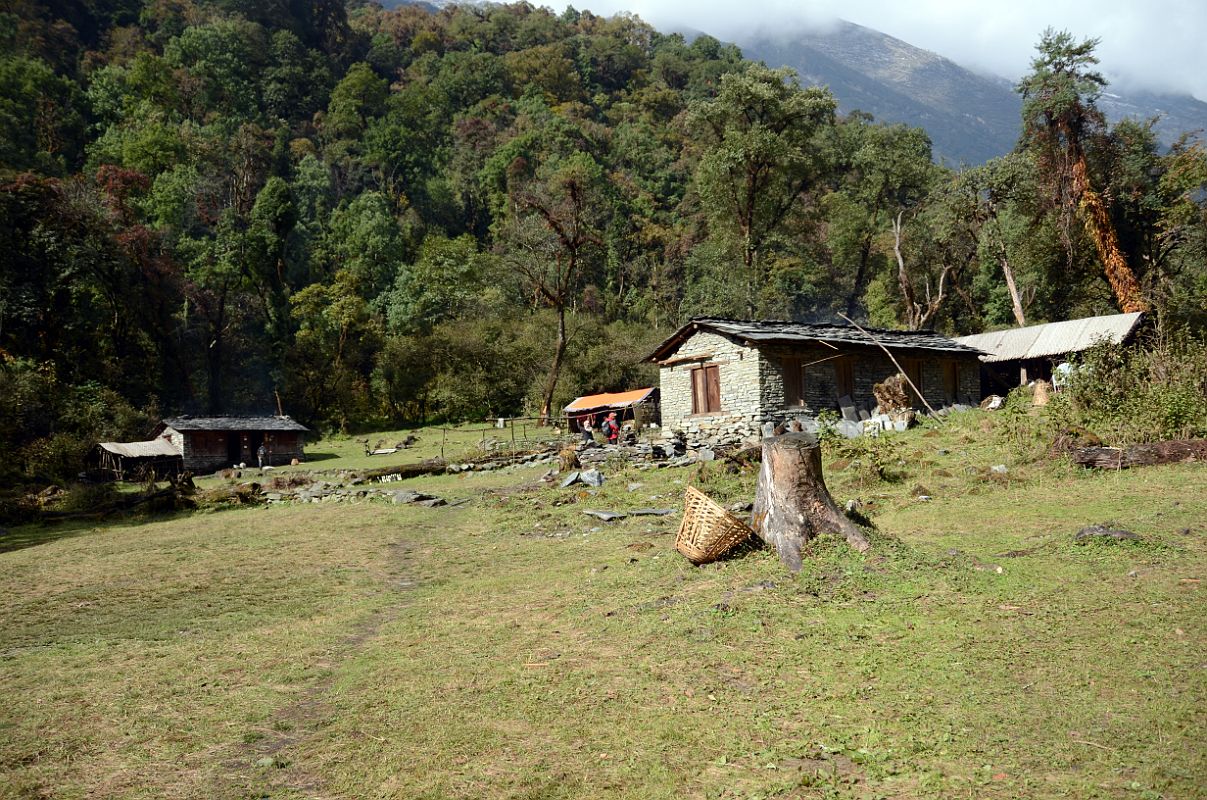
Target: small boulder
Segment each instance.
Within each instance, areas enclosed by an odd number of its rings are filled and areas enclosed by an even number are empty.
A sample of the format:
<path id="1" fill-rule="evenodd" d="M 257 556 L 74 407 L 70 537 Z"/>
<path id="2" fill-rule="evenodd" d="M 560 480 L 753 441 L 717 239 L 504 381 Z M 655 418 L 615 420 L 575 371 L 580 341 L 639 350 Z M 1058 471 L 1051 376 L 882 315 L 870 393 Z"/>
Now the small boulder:
<path id="1" fill-rule="evenodd" d="M 1111 522 L 1084 527 L 1074 536 L 1074 542 L 1078 544 L 1085 544 L 1091 541 L 1138 541 L 1142 538 L 1134 533 L 1129 531 L 1112 527 Z"/>
<path id="2" fill-rule="evenodd" d="M 578 476 L 579 480 L 587 485 L 595 487 L 601 487 L 604 483 L 604 476 L 596 469 L 581 471 Z"/>

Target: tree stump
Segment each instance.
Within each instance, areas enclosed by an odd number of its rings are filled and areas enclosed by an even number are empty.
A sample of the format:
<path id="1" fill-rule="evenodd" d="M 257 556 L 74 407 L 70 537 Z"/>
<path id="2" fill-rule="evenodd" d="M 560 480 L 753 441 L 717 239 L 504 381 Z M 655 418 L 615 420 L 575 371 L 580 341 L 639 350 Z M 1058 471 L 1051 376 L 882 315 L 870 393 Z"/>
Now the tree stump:
<path id="1" fill-rule="evenodd" d="M 848 543 L 860 552 L 865 552 L 871 545 L 857 525 L 846 517 L 834 502 L 824 483 L 820 447 L 815 438 L 805 433 L 793 433 L 762 440 L 762 461 L 753 509 L 753 528 L 764 542 L 774 547 L 785 565 L 794 573 L 801 569 L 801 547 L 821 533 L 834 533 L 843 535 Z"/>

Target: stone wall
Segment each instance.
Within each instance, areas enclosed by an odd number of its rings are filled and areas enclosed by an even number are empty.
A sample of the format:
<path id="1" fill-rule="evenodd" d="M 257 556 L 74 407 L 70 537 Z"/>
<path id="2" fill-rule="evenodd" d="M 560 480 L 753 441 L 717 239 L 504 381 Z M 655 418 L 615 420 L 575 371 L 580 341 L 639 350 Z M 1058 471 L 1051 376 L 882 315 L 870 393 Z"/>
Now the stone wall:
<path id="1" fill-rule="evenodd" d="M 981 379 L 981 366 L 978 359 L 960 360 L 958 373 L 959 393 L 958 402 L 975 406 L 980 402 L 982 390 Z"/>
<path id="2" fill-rule="evenodd" d="M 762 424 L 813 415 L 822 410 L 838 410 L 839 385 L 834 360 L 805 366 L 803 389 L 805 405 L 786 405 L 782 356 L 788 355 L 808 364 L 837 354 L 831 348 L 771 349 L 765 351 L 744 346 L 714 333 L 700 332 L 688 339 L 675 353 L 673 358 L 702 358 L 662 367 L 660 379 L 662 425 L 668 434 L 683 433 L 690 448 L 703 443 L 726 444 L 761 435 Z M 957 378 L 959 398 L 947 398 L 943 366 L 952 359 L 943 354 L 920 356 L 922 393 L 934 408 L 946 407 L 954 400 L 978 399 L 980 392 L 979 362 L 974 358 L 960 358 Z M 877 349 L 852 349 L 848 355 L 853 386 L 852 400 L 870 411 L 877 404 L 871 388 L 899 371 L 892 361 Z M 718 365 L 722 411 L 714 414 L 692 414 L 692 369 L 705 365 Z"/>
<path id="3" fill-rule="evenodd" d="M 765 366 L 757 351 L 715 334 L 700 332 L 688 339 L 674 354 L 675 359 L 697 356 L 708 356 L 697 360 L 663 366 L 660 371 L 661 424 L 669 433 L 682 432 L 692 441 L 738 441 L 758 430 L 762 421 L 760 416 L 762 375 Z M 692 369 L 708 365 L 718 366 L 721 409 L 719 413 L 692 414 Z"/>

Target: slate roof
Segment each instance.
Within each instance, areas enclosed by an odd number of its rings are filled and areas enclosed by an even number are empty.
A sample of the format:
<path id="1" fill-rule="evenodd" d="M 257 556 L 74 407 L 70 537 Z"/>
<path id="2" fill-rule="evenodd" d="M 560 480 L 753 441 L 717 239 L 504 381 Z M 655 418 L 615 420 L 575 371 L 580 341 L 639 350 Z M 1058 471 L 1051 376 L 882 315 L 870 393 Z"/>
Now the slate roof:
<path id="1" fill-rule="evenodd" d="M 169 440 L 158 438 L 150 441 L 136 442 L 101 442 L 97 446 L 117 456 L 130 458 L 165 457 L 181 457 L 181 453 Z"/>
<path id="2" fill-rule="evenodd" d="M 567 412 L 599 408 L 625 408 L 638 404 L 648 398 L 657 389 L 650 387 L 625 392 L 590 395 L 577 398 L 563 409 Z"/>
<path id="3" fill-rule="evenodd" d="M 1120 344 L 1134 331 L 1143 316 L 1141 312 L 1101 316 L 1030 326 L 961 337 L 955 341 L 983 351 L 988 354 L 981 359 L 988 363 L 1059 356 L 1083 351 L 1100 342 Z"/>
<path id="4" fill-rule="evenodd" d="M 236 416 L 202 417 L 182 416 L 163 420 L 163 425 L 182 431 L 287 431 L 308 432 L 306 427 L 286 416 Z"/>
<path id="5" fill-rule="evenodd" d="M 877 340 L 850 325 L 802 323 L 779 321 L 743 321 L 718 318 L 695 318 L 685 325 L 661 343 L 646 360 L 657 361 L 670 355 L 685 341 L 697 332 L 704 331 L 725 335 L 752 346 L 762 344 L 824 342 L 832 344 L 850 344 L 875 347 L 877 341 L 889 349 L 937 351 L 980 356 L 980 350 L 932 331 L 900 331 L 864 327 Z"/>

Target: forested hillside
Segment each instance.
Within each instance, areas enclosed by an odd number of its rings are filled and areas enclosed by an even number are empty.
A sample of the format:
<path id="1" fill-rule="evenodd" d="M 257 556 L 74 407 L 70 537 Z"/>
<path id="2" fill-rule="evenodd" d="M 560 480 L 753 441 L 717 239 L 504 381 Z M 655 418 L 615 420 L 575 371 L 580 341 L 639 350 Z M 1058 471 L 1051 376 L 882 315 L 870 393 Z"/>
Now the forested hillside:
<path id="1" fill-rule="evenodd" d="M 1129 121 L 1108 129 L 1097 112 L 1092 46 L 1057 33 L 1045 36 L 1026 88 L 1019 152 L 959 175 L 935 166 L 924 131 L 839 114 L 827 90 L 799 87 L 791 74 L 749 63 L 714 39 L 661 35 L 637 18 L 554 13 L 522 4 L 432 10 L 319 0 L 77 0 L 65 3 L 12 0 L 0 16 L 0 449 L 8 469 L 70 475 L 92 437 L 140 437 L 161 412 L 276 411 L 325 430 L 547 411 L 577 393 L 653 380 L 638 358 L 674 325 L 697 314 L 831 320 L 838 311 L 881 326 L 926 327 L 957 333 L 1144 306 L 1183 321 L 1202 314 L 1207 292 L 1204 150 L 1190 141 L 1161 152 L 1150 128 Z"/>

